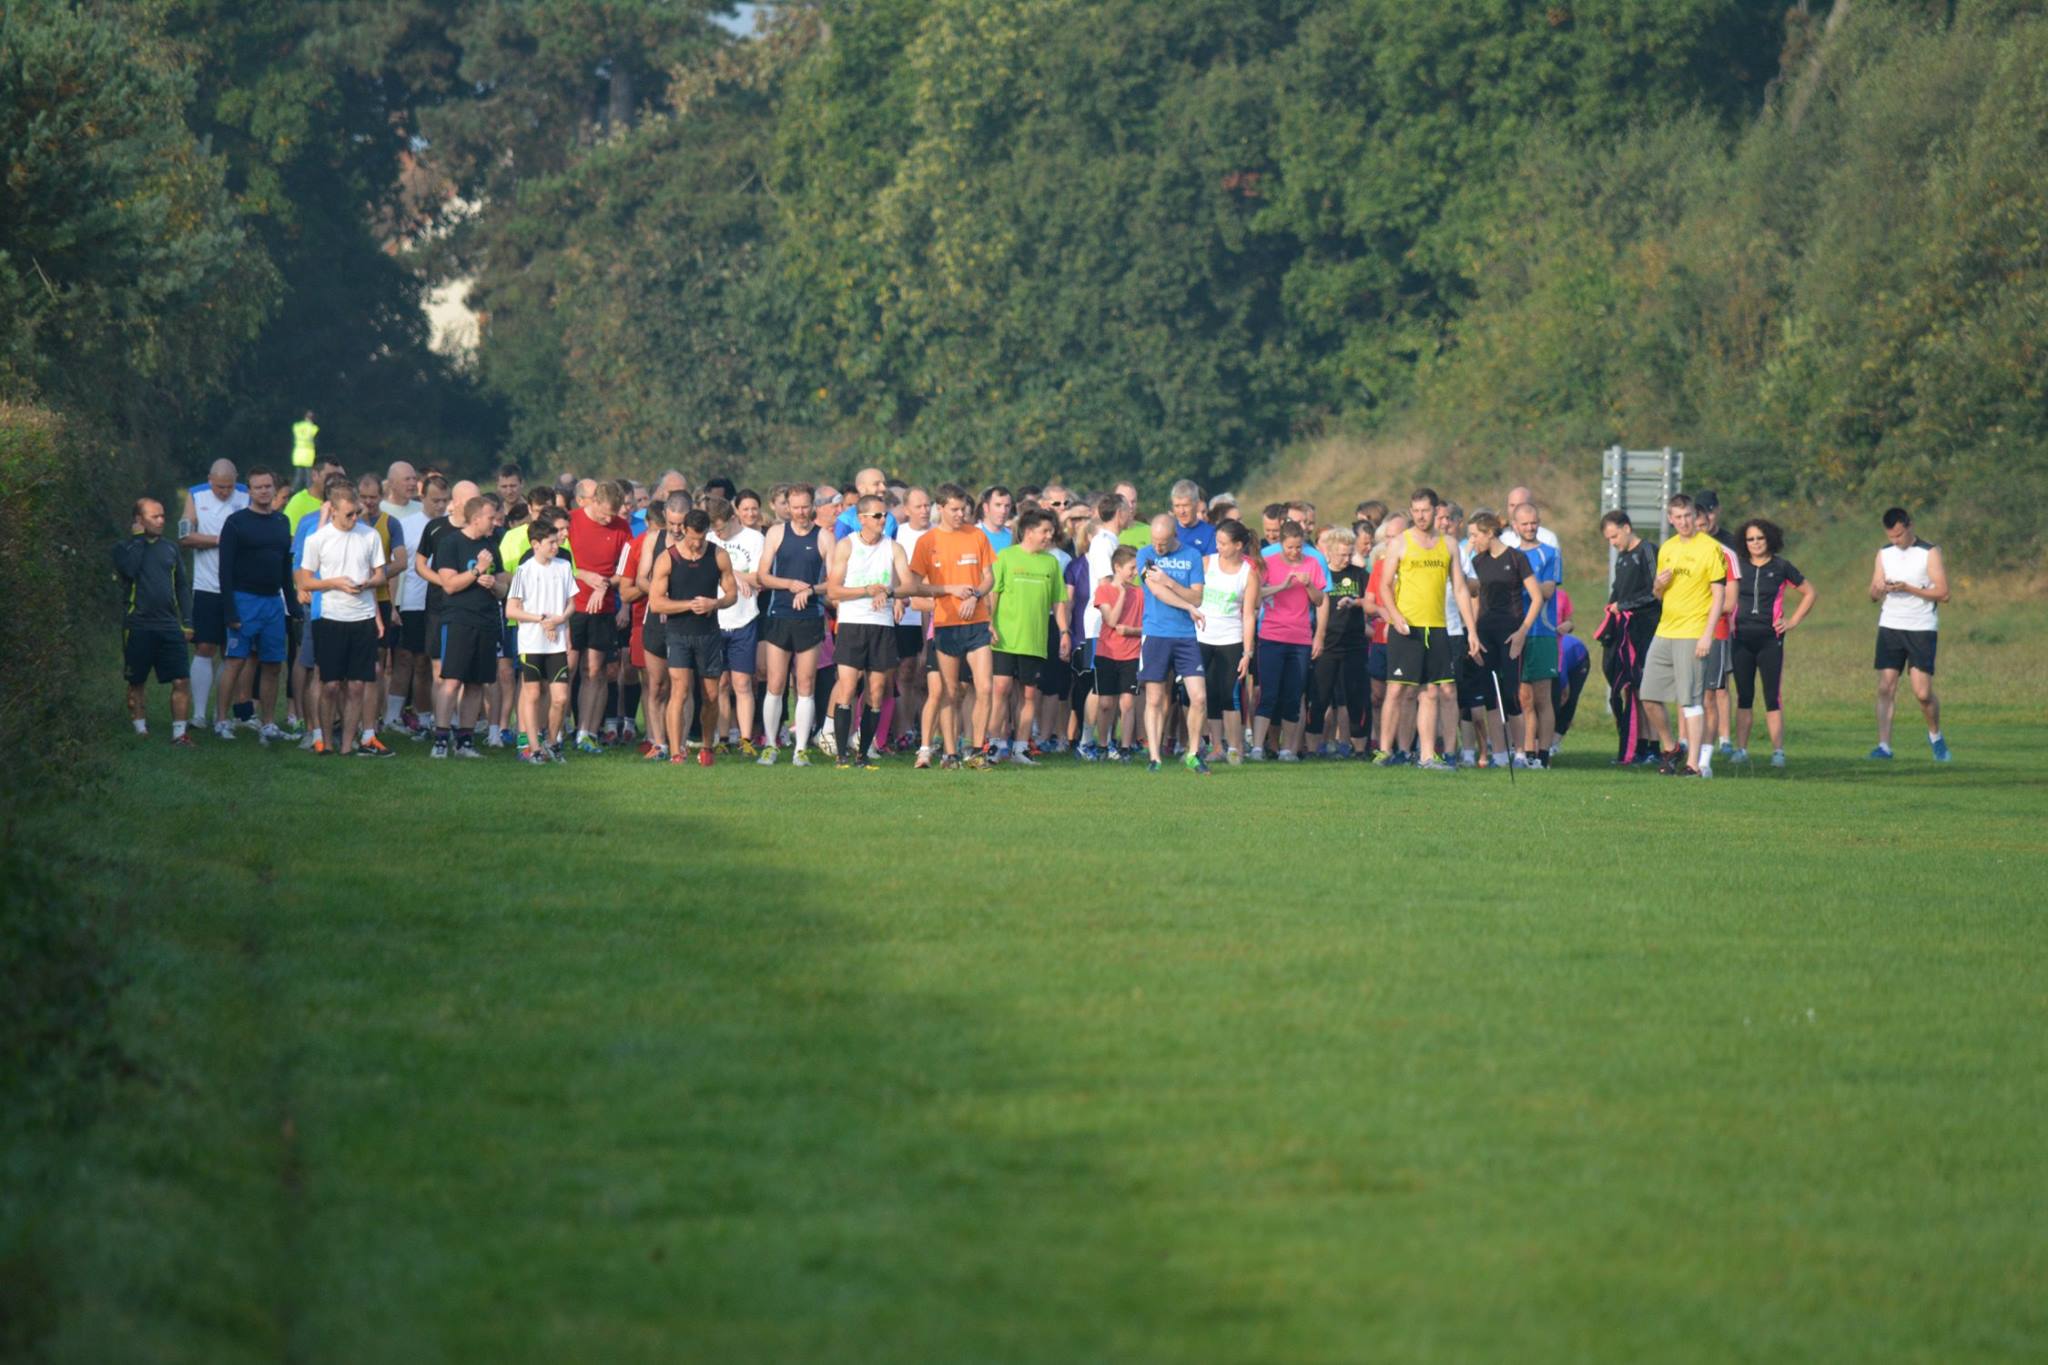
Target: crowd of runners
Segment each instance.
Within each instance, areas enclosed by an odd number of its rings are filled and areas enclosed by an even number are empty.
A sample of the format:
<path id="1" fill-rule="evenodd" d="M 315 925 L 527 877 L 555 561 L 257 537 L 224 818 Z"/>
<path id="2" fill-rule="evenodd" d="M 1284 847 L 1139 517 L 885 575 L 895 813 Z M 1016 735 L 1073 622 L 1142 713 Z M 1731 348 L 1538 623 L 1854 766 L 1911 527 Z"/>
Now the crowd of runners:
<path id="1" fill-rule="evenodd" d="M 1612 555 L 1608 603 L 1584 621 L 1563 589 L 1563 551 L 1529 488 L 1471 512 L 1427 487 L 1396 503 L 1365 501 L 1332 526 L 1301 500 L 1250 509 L 1180 481 L 1159 513 L 1145 519 L 1136 488 L 912 486 L 863 469 L 849 486 L 790 484 L 759 491 L 667 472 L 650 484 L 570 478 L 530 485 L 510 466 L 488 488 L 399 462 L 380 476 L 321 460 L 289 497 L 276 472 L 219 461 L 185 493 L 173 533 L 161 501 L 137 499 L 130 535 L 112 554 L 126 596 L 125 663 L 131 724 L 145 735 L 148 677 L 171 686 L 172 744 L 191 747 L 195 733 L 378 759 L 402 736 L 447 759 L 506 749 L 532 765 L 615 751 L 673 764 L 731 758 L 806 766 L 814 747 L 841 768 L 868 768 L 893 752 L 926 769 L 1037 763 L 1049 755 L 1150 766 L 1353 758 L 1438 772 L 1503 764 L 1544 769 L 1577 717 L 1598 643 L 1616 762 L 1710 778 L 1715 760 L 1747 763 L 1760 690 L 1772 765 L 1784 766 L 1784 643 L 1815 607 L 1815 588 L 1784 555 L 1780 528 L 1758 517 L 1726 530 L 1713 492 L 1671 498 L 1661 545 L 1610 510 L 1600 528 Z M 1948 760 L 1933 687 L 1938 606 L 1949 594 L 1940 553 L 1893 507 L 1869 587 L 1879 607 L 1877 759 L 1890 759 L 1893 699 L 1903 676 L 1924 712 L 1934 758 Z"/>

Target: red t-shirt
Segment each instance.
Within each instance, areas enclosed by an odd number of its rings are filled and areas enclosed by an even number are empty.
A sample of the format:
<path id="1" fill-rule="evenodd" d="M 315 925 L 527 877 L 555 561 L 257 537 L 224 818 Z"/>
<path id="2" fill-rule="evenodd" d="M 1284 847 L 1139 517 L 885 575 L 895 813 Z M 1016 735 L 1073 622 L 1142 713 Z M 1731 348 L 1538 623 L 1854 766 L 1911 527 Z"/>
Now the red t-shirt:
<path id="1" fill-rule="evenodd" d="M 629 523 L 623 516 L 615 514 L 609 523 L 600 526 L 582 507 L 569 514 L 568 538 L 574 564 L 579 568 L 611 577 L 624 572 L 632 540 Z M 592 602 L 594 591 L 579 578 L 572 610 L 581 612 L 616 610 L 620 599 L 615 589 L 607 588 L 601 601 Z"/>
<path id="2" fill-rule="evenodd" d="M 1116 660 L 1130 660 L 1140 657 L 1142 639 L 1137 635 L 1126 636 L 1111 629 L 1112 623 L 1134 628 L 1141 625 L 1144 593 L 1134 582 L 1127 594 L 1121 614 L 1115 613 L 1118 596 L 1123 590 L 1112 581 L 1097 584 L 1092 603 L 1103 613 L 1104 623 L 1096 645 L 1096 656 Z"/>
<path id="3" fill-rule="evenodd" d="M 1376 605 L 1383 609 L 1388 605 L 1386 583 L 1397 557 L 1392 553 L 1383 556 L 1373 567 L 1368 579 L 1367 596 Z M 1375 616 L 1372 628 L 1371 643 L 1384 645 L 1388 639 L 1389 623 L 1384 616 Z"/>

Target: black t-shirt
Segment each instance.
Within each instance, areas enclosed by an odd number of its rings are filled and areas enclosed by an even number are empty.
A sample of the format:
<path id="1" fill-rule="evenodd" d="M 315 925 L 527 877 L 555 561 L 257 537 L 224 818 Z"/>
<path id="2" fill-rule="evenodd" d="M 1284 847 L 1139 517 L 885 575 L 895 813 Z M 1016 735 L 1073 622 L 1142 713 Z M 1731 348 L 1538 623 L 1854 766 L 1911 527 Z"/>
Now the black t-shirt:
<path id="1" fill-rule="evenodd" d="M 1522 605 L 1523 580 L 1533 572 L 1524 554 L 1517 548 L 1509 548 L 1502 554 L 1474 554 L 1473 577 L 1478 580 L 1478 623 L 1490 631 L 1511 632 L 1519 627 L 1524 609 Z"/>
<path id="2" fill-rule="evenodd" d="M 413 552 L 416 559 L 430 567 L 437 567 L 434 557 L 439 539 L 451 530 L 450 518 L 444 515 L 430 520 L 422 529 L 419 545 L 415 547 Z M 425 603 L 429 615 L 439 615 L 447 594 L 436 582 L 429 578 Z"/>
<path id="3" fill-rule="evenodd" d="M 1363 599 L 1370 571 L 1364 565 L 1331 565 L 1329 595 L 1332 614 L 1325 638 L 1325 649 L 1363 649 L 1368 642 L 1367 613 L 1359 599 Z M 1352 602 L 1340 609 L 1338 603 Z"/>
<path id="4" fill-rule="evenodd" d="M 1633 549 L 1616 552 L 1610 602 L 1626 610 L 1635 610 L 1656 601 L 1655 588 L 1657 545 L 1643 538 Z"/>
<path id="5" fill-rule="evenodd" d="M 1773 626 L 1779 613 L 1781 597 L 1786 588 L 1801 586 L 1805 580 L 1798 568 L 1781 556 L 1773 556 L 1765 565 L 1757 566 L 1744 557 L 1740 561 L 1740 577 L 1737 583 L 1738 601 L 1734 626 Z"/>
<path id="6" fill-rule="evenodd" d="M 442 621 L 463 623 L 486 629 L 496 629 L 499 623 L 499 606 L 495 593 L 480 584 L 474 583 L 456 593 L 444 593 L 439 615 Z M 479 551 L 491 548 L 495 560 L 495 548 L 492 538 L 473 539 L 451 527 L 435 540 L 432 565 L 435 569 L 467 572 L 476 567 Z"/>

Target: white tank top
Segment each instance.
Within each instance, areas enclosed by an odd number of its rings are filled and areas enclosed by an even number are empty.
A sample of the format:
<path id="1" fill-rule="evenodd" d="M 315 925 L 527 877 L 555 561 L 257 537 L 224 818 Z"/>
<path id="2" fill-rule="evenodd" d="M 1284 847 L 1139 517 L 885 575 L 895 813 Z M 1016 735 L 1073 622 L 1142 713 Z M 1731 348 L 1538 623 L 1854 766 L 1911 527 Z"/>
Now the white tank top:
<path id="1" fill-rule="evenodd" d="M 1244 599 L 1251 567 L 1248 556 L 1233 577 L 1218 567 L 1218 556 L 1212 555 L 1205 559 L 1201 609 L 1203 620 L 1197 631 L 1198 642 L 1213 645 L 1243 644 Z"/>
<path id="2" fill-rule="evenodd" d="M 229 515 L 249 505 L 249 495 L 238 485 L 225 500 L 215 497 L 210 484 L 202 483 L 191 487 L 195 521 L 194 531 L 198 534 L 218 537 Z M 216 593 L 220 591 L 219 568 L 218 547 L 193 551 L 193 589 L 197 592 Z"/>
<path id="3" fill-rule="evenodd" d="M 895 542 L 885 537 L 871 546 L 856 534 L 848 543 L 850 547 L 844 582 L 847 587 L 893 583 Z M 877 608 L 869 597 L 841 600 L 838 606 L 839 625 L 894 625 L 893 609 L 887 605 Z"/>
<path id="4" fill-rule="evenodd" d="M 913 554 L 918 542 L 929 528 L 921 531 L 906 524 L 899 527 L 895 537 L 897 543 L 901 545 L 907 558 Z M 924 613 L 906 605 L 901 621 L 903 625 L 922 626 L 924 619 Z"/>
<path id="5" fill-rule="evenodd" d="M 1925 540 L 1918 540 L 1903 549 L 1887 544 L 1878 552 L 1884 579 L 1921 588 L 1932 588 L 1933 580 L 1928 571 L 1929 554 L 1936 548 Z M 1904 631 L 1931 632 L 1938 630 L 1938 611 L 1934 602 L 1899 591 L 1887 594 L 1881 605 L 1879 627 Z"/>

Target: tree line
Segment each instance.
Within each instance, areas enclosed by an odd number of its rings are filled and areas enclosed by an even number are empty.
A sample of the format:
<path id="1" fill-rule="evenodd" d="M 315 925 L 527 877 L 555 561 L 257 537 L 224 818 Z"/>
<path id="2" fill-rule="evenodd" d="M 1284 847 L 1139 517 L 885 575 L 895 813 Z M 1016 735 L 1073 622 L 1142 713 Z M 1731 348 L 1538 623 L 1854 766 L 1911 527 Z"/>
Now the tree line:
<path id="1" fill-rule="evenodd" d="M 1404 430 L 1472 466 L 1627 443 L 1686 445 L 1698 467 L 1751 494 L 1959 499 L 2032 539 L 2009 490 L 2041 483 L 2048 444 L 2042 360 L 2048 19 L 2026 0 L 1557 0 L 1272 0 L 814 0 L 765 6 L 759 35 L 735 36 L 705 0 L 400 0 L 372 7 L 266 0 L 151 6 L 30 1 L 0 16 L 0 395 L 80 415 L 120 447 L 182 470 L 202 455 L 280 461 L 290 418 L 311 407 L 344 458 L 643 474 L 666 464 L 764 479 L 875 462 L 902 474 L 1235 481 L 1291 441 L 1331 430 Z M 460 279 L 482 325 L 473 357 L 429 350 L 424 292 Z"/>

